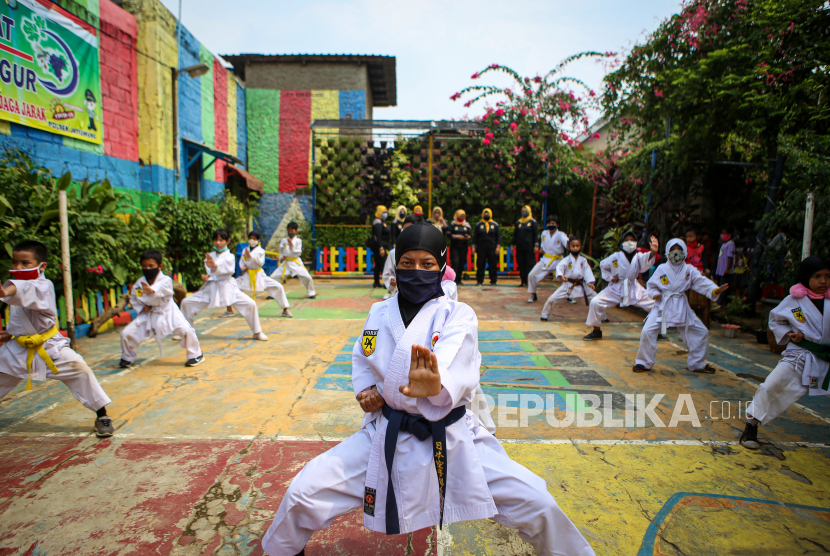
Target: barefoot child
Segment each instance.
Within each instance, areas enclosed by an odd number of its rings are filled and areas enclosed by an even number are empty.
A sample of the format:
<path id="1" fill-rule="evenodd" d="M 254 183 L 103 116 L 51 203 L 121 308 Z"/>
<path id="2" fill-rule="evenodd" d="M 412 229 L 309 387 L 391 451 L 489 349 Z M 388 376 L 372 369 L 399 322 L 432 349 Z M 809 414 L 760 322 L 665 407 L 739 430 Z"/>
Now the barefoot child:
<path id="1" fill-rule="evenodd" d="M 576 303 L 575 298 L 584 298 L 590 300 L 596 296 L 593 273 L 587 260 L 580 255 L 581 249 L 581 241 L 574 236 L 568 243 L 569 254 L 556 265 L 556 278 L 562 280 L 561 286 L 550 295 L 543 308 L 541 316 L 541 321 L 546 321 L 559 301 L 566 299 L 571 303 Z"/>
<path id="2" fill-rule="evenodd" d="M 538 262 L 531 270 L 528 276 L 528 292 L 531 294 L 528 300 L 528 303 L 534 302 L 538 300 L 536 293 L 537 286 L 550 272 L 555 272 L 558 261 L 562 259 L 563 255 L 567 249 L 568 243 L 568 236 L 564 232 L 558 231 L 558 217 L 554 215 L 550 215 L 547 219 L 547 224 L 546 228 L 541 235 L 541 255 Z"/>
<path id="3" fill-rule="evenodd" d="M 637 306 L 649 313 L 655 303 L 638 280 L 639 275 L 653 266 L 658 246 L 657 240 L 652 238 L 650 245 L 650 252 L 636 253 L 636 236 L 633 231 L 627 231 L 620 240 L 621 250 L 601 261 L 600 266 L 603 278 L 609 285 L 598 296 L 591 300 L 586 324 L 593 327 L 593 331 L 586 335 L 583 340 L 590 341 L 602 339 L 601 323 L 606 319 L 606 309 L 618 305 L 621 307 Z"/>
<path id="4" fill-rule="evenodd" d="M 161 354 L 161 342 L 167 335 L 174 334 L 181 337 L 180 346 L 188 351 L 185 366 L 194 367 L 202 363 L 204 359 L 195 330 L 189 323 L 180 309 L 173 300 L 173 283 L 170 277 L 162 273 L 162 254 L 159 250 L 151 249 L 144 252 L 140 259 L 143 275 L 132 285 L 130 303 L 138 314 L 137 318 L 128 324 L 121 332 L 121 342 L 122 354 L 119 366 L 123 368 L 130 367 L 137 357 L 136 350 L 147 337 L 155 337 Z"/>
<path id="5" fill-rule="evenodd" d="M 282 284 L 266 275 L 262 268 L 265 261 L 265 251 L 260 244 L 260 232 L 252 231 L 248 236 L 248 246 L 243 251 L 240 263 L 241 274 L 236 280 L 240 289 L 245 292 L 250 292 L 251 297 L 255 298 L 257 293 L 264 290 L 277 301 L 278 305 L 283 309 L 282 316 L 289 318 L 294 317 L 289 310 L 289 303 Z"/>
<path id="6" fill-rule="evenodd" d="M 683 341 L 688 347 L 688 367 L 691 372 L 713 374 L 716 370 L 704 362 L 708 351 L 708 330 L 690 307 L 685 292 L 690 289 L 713 300 L 728 288 L 728 284 L 718 287 L 710 280 L 706 278 L 694 267 L 685 262 L 687 256 L 685 243 L 679 239 L 673 239 L 668 242 L 666 253 L 668 261 L 659 266 L 647 284 L 647 291 L 655 303 L 645 322 L 633 372 L 647 372 L 653 367 L 657 350 L 657 336 L 661 333 L 665 335 L 668 327 L 677 327 Z"/>
<path id="7" fill-rule="evenodd" d="M 235 266 L 235 256 L 228 250 L 229 232 L 224 229 L 218 229 L 213 236 L 215 251 L 207 253 L 204 262 L 207 274 L 201 276 L 205 282 L 199 290 L 182 301 L 181 308 L 188 321 L 192 324 L 196 314 L 207 308 L 226 307 L 235 307 L 245 319 L 252 330 L 254 339 L 264 341 L 268 339 L 262 332 L 256 302 L 241 291 L 233 277 Z"/>
<path id="8" fill-rule="evenodd" d="M 31 380 L 43 381 L 47 378 L 63 382 L 71 391 L 74 397 L 86 408 L 96 413 L 95 432 L 98 437 L 111 437 L 114 432 L 111 419 L 107 414 L 105 406 L 111 402 L 110 398 L 105 394 L 92 371 L 81 356 L 71 349 L 69 340 L 59 333 L 55 293 L 53 283 L 44 276 L 49 254 L 46 246 L 39 242 L 29 240 L 16 244 L 12 250 L 11 279 L 0 286 L 0 299 L 9 306 L 9 322 L 5 331 L 0 332 L 0 399 L 6 396 L 22 379 L 27 379 L 26 389 L 31 390 Z"/>
<path id="9" fill-rule="evenodd" d="M 811 256 L 803 260 L 800 265 L 797 283 L 790 290 L 790 294 L 770 313 L 769 326 L 779 345 L 787 345 L 782 358 L 757 391 L 752 402 L 746 410 L 748 420 L 740 444 L 749 449 L 758 449 L 760 445 L 757 438 L 758 426 L 770 422 L 805 395 L 817 396 L 830 394 L 830 292 L 830 265 L 819 257 Z"/>
<path id="10" fill-rule="evenodd" d="M 314 299 L 316 294 L 312 277 L 302 262 L 302 240 L 297 235 L 299 225 L 295 222 L 290 222 L 287 226 L 288 237 L 282 239 L 279 245 L 280 255 L 279 267 L 271 274 L 271 278 L 280 281 L 284 284 L 287 276 L 297 276 L 306 288 L 309 299 Z"/>
<path id="11" fill-rule="evenodd" d="M 532 544 L 539 555 L 593 555 L 593 550 L 547 490 L 545 481 L 509 458 L 501 445 L 465 405 L 472 400 L 479 382 L 480 355 L 477 345 L 477 317 L 467 304 L 446 300 L 441 285 L 446 245 L 443 234 L 430 224 L 416 224 L 401 232 L 396 245 L 398 295 L 373 305 L 353 352 L 353 385 L 356 396 L 374 386 L 384 401 L 363 409 L 375 409 L 364 415 L 362 430 L 308 463 L 292 481 L 263 540 L 264 551 L 273 556 L 300 555 L 313 532 L 326 528 L 338 516 L 362 506 L 365 528 L 397 535 L 448 523 L 488 518 L 517 529 L 521 537 Z"/>

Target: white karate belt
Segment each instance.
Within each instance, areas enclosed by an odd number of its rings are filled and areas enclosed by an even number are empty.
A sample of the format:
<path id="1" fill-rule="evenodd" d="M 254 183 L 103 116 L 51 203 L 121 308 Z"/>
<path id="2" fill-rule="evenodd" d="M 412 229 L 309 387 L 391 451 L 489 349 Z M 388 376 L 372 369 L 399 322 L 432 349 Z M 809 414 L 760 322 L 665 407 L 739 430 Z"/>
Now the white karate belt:
<path id="1" fill-rule="evenodd" d="M 685 292 L 669 292 L 671 293 L 664 294 L 659 307 L 661 322 L 661 334 L 665 335 L 667 332 L 667 319 L 664 310 L 668 300 L 673 297 L 678 297 L 685 296 Z M 688 309 L 687 310 L 685 325 L 686 336 L 688 339 L 688 328 L 689 324 Z"/>

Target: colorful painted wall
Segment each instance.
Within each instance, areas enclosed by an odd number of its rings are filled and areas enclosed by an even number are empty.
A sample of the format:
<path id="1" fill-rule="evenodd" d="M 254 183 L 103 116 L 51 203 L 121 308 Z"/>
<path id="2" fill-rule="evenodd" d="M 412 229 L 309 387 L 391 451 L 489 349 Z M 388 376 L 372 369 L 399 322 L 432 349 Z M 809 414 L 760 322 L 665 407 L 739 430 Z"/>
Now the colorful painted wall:
<path id="1" fill-rule="evenodd" d="M 106 178 L 118 189 L 129 194 L 137 208 L 149 208 L 162 195 L 187 196 L 186 173 L 182 170 L 177 181 L 175 173 L 172 81 L 173 69 L 204 62 L 211 68 L 206 75 L 194 79 L 182 73 L 178 79 L 179 114 L 181 136 L 233 155 L 247 164 L 246 96 L 244 87 L 233 74 L 186 29 L 182 28 L 181 45 L 177 47 L 177 20 L 158 0 L 123 0 L 121 8 L 109 0 L 61 0 L 67 17 L 99 29 L 104 143 L 97 145 L 6 122 L 0 122 L 0 150 L 15 148 L 24 151 L 38 164 L 60 175 L 69 170 L 74 179 L 95 181 Z M 225 164 L 218 161 L 206 171 L 200 190 L 202 200 L 211 198 L 223 190 L 227 175 Z M 202 163 L 207 165 L 213 158 L 204 155 Z M 181 152 L 183 170 L 185 153 Z"/>
<path id="2" fill-rule="evenodd" d="M 287 215 L 295 214 L 299 209 L 306 220 L 311 220 L 311 196 L 296 196 L 295 191 L 299 188 L 306 188 L 311 186 L 312 145 L 310 125 L 312 121 L 322 119 L 366 119 L 366 92 L 362 90 L 337 91 L 329 90 L 298 91 L 263 89 L 247 89 L 247 115 L 252 137 L 256 137 L 257 141 L 249 146 L 249 167 L 251 172 L 264 182 L 264 194 L 261 201 L 259 222 L 264 237 L 269 238 L 280 228 Z"/>

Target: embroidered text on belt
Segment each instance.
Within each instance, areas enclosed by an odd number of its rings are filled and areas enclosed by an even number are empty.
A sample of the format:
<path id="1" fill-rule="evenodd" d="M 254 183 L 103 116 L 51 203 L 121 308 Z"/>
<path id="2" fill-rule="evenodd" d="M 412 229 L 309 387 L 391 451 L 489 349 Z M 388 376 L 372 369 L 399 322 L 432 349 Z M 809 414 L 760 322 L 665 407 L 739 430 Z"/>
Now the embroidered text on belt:
<path id="1" fill-rule="evenodd" d="M 440 508 L 439 529 L 442 526 L 446 485 L 447 468 L 446 447 L 446 428 L 461 419 L 466 414 L 466 408 L 462 406 L 454 409 L 443 419 L 436 421 L 429 421 L 421 416 L 413 415 L 384 405 L 381 410 L 388 421 L 385 439 L 385 457 L 388 475 L 386 506 L 386 534 L 400 534 L 397 504 L 392 479 L 392 471 L 398 435 L 401 430 L 410 433 L 422 442 L 432 435 L 433 443 L 433 455 L 438 476 Z"/>
<path id="2" fill-rule="evenodd" d="M 300 264 L 302 264 L 299 258 L 297 258 L 285 257 L 285 261 L 283 265 L 283 267 L 282 278 L 284 282 L 287 266 L 287 262 L 290 261 Z"/>
<path id="3" fill-rule="evenodd" d="M 31 390 L 31 376 L 33 364 L 33 359 L 36 352 L 39 355 L 50 369 L 56 374 L 58 374 L 58 370 L 51 358 L 43 347 L 43 343 L 60 332 L 56 323 L 51 329 L 42 334 L 35 334 L 26 336 L 22 335 L 13 337 L 20 346 L 27 348 L 27 360 L 26 365 L 28 372 L 28 377 L 26 390 Z"/>

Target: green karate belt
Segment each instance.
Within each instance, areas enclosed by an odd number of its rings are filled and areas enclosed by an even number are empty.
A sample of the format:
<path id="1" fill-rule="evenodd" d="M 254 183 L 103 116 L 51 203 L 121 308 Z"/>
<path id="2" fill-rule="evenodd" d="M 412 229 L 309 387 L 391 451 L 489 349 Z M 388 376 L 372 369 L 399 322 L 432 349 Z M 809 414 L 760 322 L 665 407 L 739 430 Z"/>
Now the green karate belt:
<path id="1" fill-rule="evenodd" d="M 796 343 L 796 345 L 809 351 L 821 360 L 828 362 L 830 362 L 830 344 L 819 344 L 806 339 L 804 339 L 800 342 Z M 830 371 L 828 371 L 821 386 L 822 391 L 830 389 Z"/>

